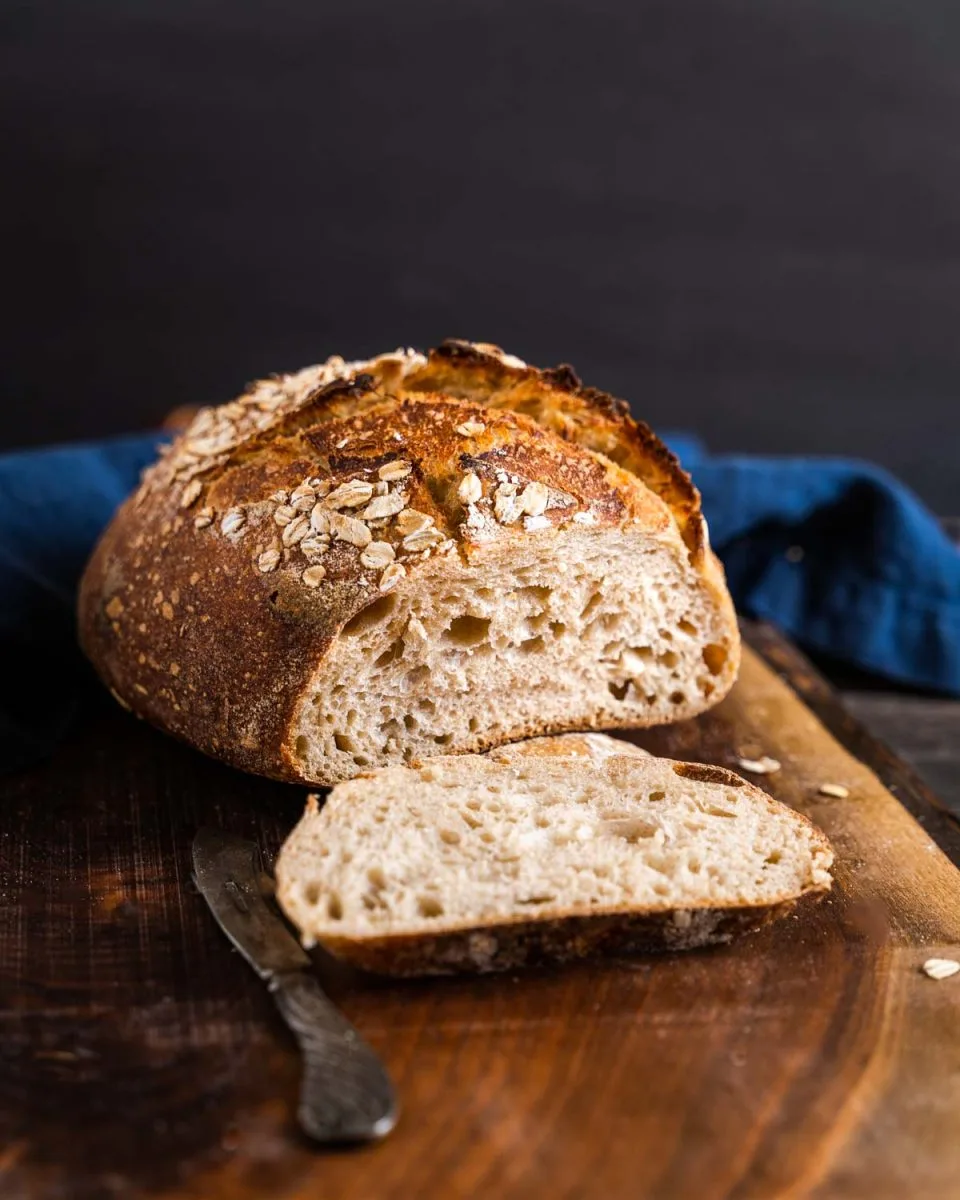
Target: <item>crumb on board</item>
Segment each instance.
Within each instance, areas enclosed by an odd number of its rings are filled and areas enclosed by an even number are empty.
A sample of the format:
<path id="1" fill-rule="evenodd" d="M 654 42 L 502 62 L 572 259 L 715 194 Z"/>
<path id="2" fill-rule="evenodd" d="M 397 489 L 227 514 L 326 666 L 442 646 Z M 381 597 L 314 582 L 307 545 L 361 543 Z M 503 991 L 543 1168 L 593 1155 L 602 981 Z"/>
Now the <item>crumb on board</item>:
<path id="1" fill-rule="evenodd" d="M 842 785 L 833 783 L 826 782 L 820 784 L 818 790 L 821 795 L 832 798 L 843 799 L 849 797 L 849 789 Z"/>
<path id="2" fill-rule="evenodd" d="M 740 769 L 749 773 L 761 775 L 772 774 L 781 769 L 781 762 L 771 757 L 765 755 L 757 759 L 745 758 L 739 758 L 737 762 Z"/>
<path id="3" fill-rule="evenodd" d="M 938 981 L 943 980 L 952 976 L 960 971 L 960 962 L 952 959 L 934 957 L 925 961 L 922 966 L 922 971 L 929 977 Z"/>

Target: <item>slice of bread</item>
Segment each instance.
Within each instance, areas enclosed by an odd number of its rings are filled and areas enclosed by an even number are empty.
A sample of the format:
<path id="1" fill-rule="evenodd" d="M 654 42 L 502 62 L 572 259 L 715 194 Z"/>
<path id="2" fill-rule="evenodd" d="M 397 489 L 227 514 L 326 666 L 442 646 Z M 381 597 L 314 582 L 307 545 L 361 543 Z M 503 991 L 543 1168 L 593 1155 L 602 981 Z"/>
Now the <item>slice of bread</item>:
<path id="1" fill-rule="evenodd" d="M 691 948 L 721 942 L 787 914 L 802 895 L 829 890 L 832 851 L 825 837 L 805 818 L 725 769 L 655 758 L 625 742 L 598 733 L 537 738 L 479 755 L 435 757 L 418 768 L 389 767 L 336 786 L 322 809 L 315 796 L 282 850 L 277 865 L 278 900 L 307 945 L 320 943 L 333 954 L 372 971 L 400 975 L 499 970 L 602 953 Z"/>

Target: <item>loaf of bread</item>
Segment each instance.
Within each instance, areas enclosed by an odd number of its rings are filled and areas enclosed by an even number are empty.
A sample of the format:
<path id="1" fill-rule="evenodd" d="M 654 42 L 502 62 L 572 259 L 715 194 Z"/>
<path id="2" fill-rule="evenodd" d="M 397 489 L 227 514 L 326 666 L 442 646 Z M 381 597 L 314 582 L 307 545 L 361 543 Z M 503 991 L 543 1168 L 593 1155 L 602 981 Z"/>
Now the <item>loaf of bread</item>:
<path id="1" fill-rule="evenodd" d="M 367 769 L 447 753 L 477 751 L 527 736 L 579 728 L 642 726 L 690 717 L 722 698 L 735 679 L 739 658 L 738 628 L 720 568 L 709 548 L 697 492 L 668 450 L 629 414 L 625 404 L 581 384 L 569 366 L 539 372 L 493 347 L 450 341 L 427 355 L 401 350 L 361 364 L 334 359 L 305 371 L 260 382 L 232 404 L 201 411 L 117 514 L 94 553 L 82 583 L 79 620 L 82 645 L 116 698 L 159 727 L 238 767 L 292 781 L 331 785 Z"/>
<path id="2" fill-rule="evenodd" d="M 806 819 L 725 769 L 657 759 L 600 733 L 534 739 L 479 755 L 438 756 L 419 767 L 389 767 L 335 786 L 322 810 L 311 797 L 306 813 L 282 849 L 276 868 L 279 902 L 304 939 L 367 969 L 395 975 L 497 970 L 594 954 L 698 947 L 727 940 L 790 912 L 801 895 L 828 890 L 832 855 L 827 839 Z"/>

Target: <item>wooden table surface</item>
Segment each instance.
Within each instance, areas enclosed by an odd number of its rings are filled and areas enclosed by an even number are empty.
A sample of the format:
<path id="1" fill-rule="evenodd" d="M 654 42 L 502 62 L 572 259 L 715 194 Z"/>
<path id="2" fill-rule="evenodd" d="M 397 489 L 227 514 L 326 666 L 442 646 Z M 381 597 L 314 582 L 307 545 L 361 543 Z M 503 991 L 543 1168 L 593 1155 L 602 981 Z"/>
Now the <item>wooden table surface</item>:
<path id="1" fill-rule="evenodd" d="M 703 718 L 640 736 L 650 750 L 732 766 L 739 755 L 774 754 L 784 766 L 763 785 L 822 825 L 837 850 L 836 887 L 827 900 L 730 947 L 686 955 L 650 956 L 491 978 L 397 982 L 368 979 L 317 959 L 323 983 L 382 1055 L 399 1087 L 403 1109 L 400 1126 L 382 1145 L 347 1154 L 319 1153 L 298 1136 L 294 1119 L 298 1058 L 264 987 L 218 931 L 189 877 L 190 843 L 198 824 L 216 824 L 256 839 L 269 856 L 300 813 L 304 791 L 230 771 L 113 710 L 97 712 L 51 763 L 4 782 L 0 824 L 0 1191 L 5 1200 L 449 1200 L 549 1195 L 564 1200 L 765 1200 L 780 1197 L 952 1200 L 960 1191 L 960 977 L 937 984 L 919 971 L 928 955 L 960 956 L 960 825 L 914 773 L 856 723 L 808 663 L 773 632 L 753 629 L 741 679 L 729 698 Z M 849 786 L 848 802 L 820 795 L 824 780 Z"/>

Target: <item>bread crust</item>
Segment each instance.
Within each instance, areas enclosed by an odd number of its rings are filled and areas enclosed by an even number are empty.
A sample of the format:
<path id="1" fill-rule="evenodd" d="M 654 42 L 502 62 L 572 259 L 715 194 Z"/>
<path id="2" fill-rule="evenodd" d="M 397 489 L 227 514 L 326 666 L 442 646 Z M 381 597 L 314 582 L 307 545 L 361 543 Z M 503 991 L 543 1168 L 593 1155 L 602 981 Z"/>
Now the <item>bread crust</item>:
<path id="1" fill-rule="evenodd" d="M 489 973 L 600 958 L 612 958 L 695 949 L 724 944 L 789 915 L 801 901 L 792 898 L 773 905 L 720 909 L 703 907 L 644 914 L 619 913 L 571 914 L 547 920 L 518 920 L 480 929 L 472 928 L 437 933 L 386 937 L 346 938 L 324 935 L 322 946 L 334 956 L 372 973 L 403 977 L 433 975 Z"/>
<path id="2" fill-rule="evenodd" d="M 699 497 L 666 448 L 632 421 L 621 402 L 582 387 L 569 367 L 545 372 L 515 367 L 495 349 L 464 351 L 462 343 L 446 343 L 427 358 L 408 351 L 354 365 L 335 360 L 292 376 L 262 381 L 229 406 L 203 411 L 121 508 L 97 545 L 81 583 L 78 614 L 80 642 L 110 691 L 139 716 L 236 767 L 288 781 L 325 782 L 305 777 L 293 744 L 299 705 L 341 628 L 377 597 L 382 573 L 362 566 L 358 547 L 335 539 L 322 559 L 324 576 L 319 586 L 305 586 L 308 563 L 276 511 L 312 481 L 321 493 L 403 461 L 411 467 L 402 484 L 409 507 L 430 517 L 444 542 L 430 551 L 482 562 L 491 545 L 467 526 L 455 486 L 467 471 L 492 479 L 500 471 L 539 482 L 566 502 L 542 514 L 541 537 L 581 512 L 600 530 L 633 526 L 663 539 L 683 538 L 716 607 L 726 615 L 731 668 L 717 682 L 714 703 L 730 688 L 739 654 L 735 617 L 720 568 L 700 534 Z M 519 524 L 495 529 L 497 554 L 514 539 L 536 536 Z M 509 731 L 513 739 L 570 727 L 544 725 Z M 625 464 L 583 442 L 605 439 Z M 415 573 L 426 555 L 410 554 L 403 560 L 406 572 Z M 468 749 L 483 749 L 504 739 L 480 737 Z"/>

